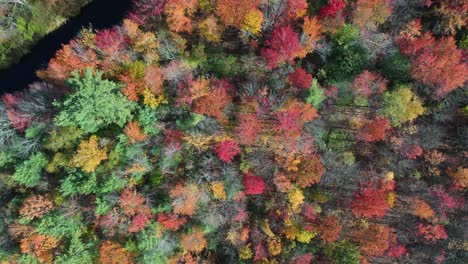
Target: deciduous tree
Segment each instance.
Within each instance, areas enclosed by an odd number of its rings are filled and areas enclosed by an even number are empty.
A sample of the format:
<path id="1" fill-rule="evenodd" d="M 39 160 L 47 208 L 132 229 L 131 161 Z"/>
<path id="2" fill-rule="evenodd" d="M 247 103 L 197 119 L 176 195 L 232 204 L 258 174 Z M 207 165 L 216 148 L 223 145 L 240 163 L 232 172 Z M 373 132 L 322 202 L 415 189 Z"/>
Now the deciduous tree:
<path id="1" fill-rule="evenodd" d="M 77 151 L 71 162 L 75 167 L 81 167 L 83 171 L 88 172 L 93 172 L 96 168 L 101 162 L 103 160 L 107 159 L 107 153 L 106 148 L 100 148 L 98 144 L 98 140 L 97 136 L 93 135 L 89 139 L 88 141 L 82 141 L 78 147 Z"/>

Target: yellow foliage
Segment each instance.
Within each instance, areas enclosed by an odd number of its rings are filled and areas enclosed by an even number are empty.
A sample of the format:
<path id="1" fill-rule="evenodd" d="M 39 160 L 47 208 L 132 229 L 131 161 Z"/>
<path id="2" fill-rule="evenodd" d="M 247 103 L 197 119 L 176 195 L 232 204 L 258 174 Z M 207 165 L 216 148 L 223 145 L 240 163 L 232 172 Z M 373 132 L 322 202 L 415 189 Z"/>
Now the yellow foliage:
<path id="1" fill-rule="evenodd" d="M 276 256 L 280 254 L 282 250 L 281 239 L 277 238 L 278 239 L 272 239 L 268 244 L 268 249 L 269 253 L 273 256 Z"/>
<path id="2" fill-rule="evenodd" d="M 209 136 L 200 134 L 190 134 L 188 135 L 187 135 L 183 138 L 186 143 L 186 144 L 190 145 L 194 147 L 198 150 L 203 151 L 207 150 L 210 148 L 213 141 L 213 136 Z"/>
<path id="3" fill-rule="evenodd" d="M 242 29 L 253 34 L 253 35 L 257 35 L 261 32 L 261 28 L 263 20 L 263 13 L 258 9 L 256 8 L 249 11 L 244 19 L 244 21 L 242 25 Z"/>
<path id="4" fill-rule="evenodd" d="M 388 180 L 393 180 L 394 178 L 394 172 L 393 171 L 389 171 L 385 176 L 385 179 Z"/>
<path id="5" fill-rule="evenodd" d="M 211 183 L 211 187 L 213 194 L 213 196 L 217 199 L 225 200 L 226 198 L 226 194 L 225 192 L 223 183 L 219 181 L 215 181 Z"/>
<path id="6" fill-rule="evenodd" d="M 251 248 L 251 244 L 249 244 L 247 245 L 240 250 L 239 251 L 239 255 L 240 259 L 244 259 L 244 260 L 252 258 L 253 254 Z"/>
<path id="7" fill-rule="evenodd" d="M 208 41 L 212 42 L 217 43 L 221 41 L 221 38 L 222 28 L 217 18 L 212 15 L 211 15 L 199 23 L 199 28 L 201 35 L 205 37 Z"/>
<path id="8" fill-rule="evenodd" d="M 272 231 L 269 224 L 268 220 L 265 221 L 261 223 L 261 228 L 266 235 L 270 237 L 275 237 L 275 235 Z"/>
<path id="9" fill-rule="evenodd" d="M 143 92 L 143 96 L 144 98 L 143 103 L 153 109 L 164 103 L 168 103 L 168 102 L 164 94 L 158 95 L 153 94 L 150 89 L 145 89 Z"/>
<path id="10" fill-rule="evenodd" d="M 391 209 L 392 208 L 393 208 L 395 204 L 396 195 L 395 192 L 389 192 L 387 195 L 386 199 L 387 203 Z"/>
<path id="11" fill-rule="evenodd" d="M 89 138 L 89 140 L 87 141 L 82 140 L 78 148 L 77 152 L 72 160 L 72 164 L 76 167 L 81 167 L 83 171 L 88 172 L 93 172 L 97 166 L 102 162 L 100 161 L 107 159 L 106 148 L 99 148 L 97 140 L 97 137 L 94 135 Z"/>
<path id="12" fill-rule="evenodd" d="M 302 205 L 304 201 L 304 197 L 305 198 L 302 191 L 301 190 L 296 188 L 288 193 L 288 199 L 290 203 L 291 209 L 294 212 L 298 212 L 300 209 L 300 205 Z"/>
<path id="13" fill-rule="evenodd" d="M 317 233 L 310 231 L 303 230 L 299 232 L 296 237 L 296 240 L 303 243 L 309 243 L 311 239 L 315 237 Z"/>

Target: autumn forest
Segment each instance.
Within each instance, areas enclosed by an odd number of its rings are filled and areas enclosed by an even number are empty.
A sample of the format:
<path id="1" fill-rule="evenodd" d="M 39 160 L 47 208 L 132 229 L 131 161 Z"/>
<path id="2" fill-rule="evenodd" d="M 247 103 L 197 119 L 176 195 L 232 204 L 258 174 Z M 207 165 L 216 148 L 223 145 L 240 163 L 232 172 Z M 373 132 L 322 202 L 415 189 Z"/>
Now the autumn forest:
<path id="1" fill-rule="evenodd" d="M 423 264 L 468 264 L 468 218 L 466 205 L 468 182 L 468 2 L 464 0 L 132 0 L 132 6 L 120 24 L 102 30 L 88 25 L 56 52 L 54 57 L 35 73 L 40 80 L 0 96 L 0 264 L 134 264 L 209 264 L 213 263 L 304 264 Z M 55 0 L 0 0 L 0 68 L 16 62 L 35 42 L 62 22 L 53 16 L 70 17 L 91 1 L 81 0 L 68 5 Z M 38 5 L 53 13 L 46 20 Z"/>

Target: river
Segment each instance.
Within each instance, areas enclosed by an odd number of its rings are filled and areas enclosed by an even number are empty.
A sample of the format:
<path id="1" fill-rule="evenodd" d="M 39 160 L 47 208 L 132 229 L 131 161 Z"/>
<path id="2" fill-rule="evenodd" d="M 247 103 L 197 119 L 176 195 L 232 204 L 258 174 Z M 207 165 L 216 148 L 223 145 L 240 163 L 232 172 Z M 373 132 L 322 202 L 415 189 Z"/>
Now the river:
<path id="1" fill-rule="evenodd" d="M 23 56 L 19 62 L 6 69 L 0 71 L 0 94 L 23 90 L 31 83 L 38 80 L 35 74 L 36 70 L 46 67 L 48 62 L 61 47 L 61 45 L 67 43 L 80 31 L 82 27 L 87 27 L 91 24 L 94 29 L 100 29 L 107 28 L 120 23 L 125 16 L 127 12 L 131 7 L 131 0 L 95 0 L 90 4 L 83 8 L 80 14 L 70 19 L 63 25 L 56 30 L 47 35 L 36 44 L 27 55 Z"/>

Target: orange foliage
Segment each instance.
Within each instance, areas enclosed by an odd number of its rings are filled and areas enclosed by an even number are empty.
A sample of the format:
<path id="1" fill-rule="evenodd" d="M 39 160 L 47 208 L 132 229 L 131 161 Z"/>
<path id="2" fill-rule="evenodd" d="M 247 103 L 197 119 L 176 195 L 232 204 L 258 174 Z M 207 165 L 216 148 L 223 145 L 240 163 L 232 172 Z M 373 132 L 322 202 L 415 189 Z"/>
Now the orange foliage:
<path id="1" fill-rule="evenodd" d="M 303 34 L 306 37 L 304 41 L 301 42 L 303 49 L 300 54 L 298 58 L 304 58 L 306 55 L 314 50 L 317 42 L 322 36 L 321 32 L 322 28 L 322 27 L 317 18 L 315 17 L 311 18 L 309 17 L 305 17 L 304 22 L 302 26 Z"/>
<path id="2" fill-rule="evenodd" d="M 29 196 L 23 203 L 20 209 L 20 213 L 25 219 L 32 220 L 35 218 L 39 218 L 42 216 L 46 213 L 54 209 L 53 202 L 49 199 L 43 196 L 39 195 L 32 195 L 34 196 Z"/>
<path id="3" fill-rule="evenodd" d="M 196 184 L 189 184 L 185 186 L 179 183 L 170 191 L 170 196 L 172 200 L 173 212 L 178 214 L 189 215 L 189 216 L 193 215 L 198 208 L 197 202 L 199 190 Z"/>
<path id="4" fill-rule="evenodd" d="M 352 231 L 350 235 L 352 239 L 360 244 L 360 248 L 362 252 L 366 255 L 371 256 L 382 256 L 387 249 L 392 245 L 396 243 L 396 236 L 390 228 L 384 225 L 370 224 L 367 229 Z"/>
<path id="5" fill-rule="evenodd" d="M 224 88 L 215 88 L 204 96 L 196 100 L 194 106 L 193 111 L 199 114 L 210 116 L 216 118 L 219 122 L 224 124 L 228 121 L 226 116 L 223 113 L 224 108 L 232 101 L 232 98 Z"/>
<path id="6" fill-rule="evenodd" d="M 454 172 L 450 170 L 449 169 L 448 173 L 455 183 L 456 186 L 460 188 L 464 189 L 468 188 L 468 168 L 465 168 L 461 166 L 456 169 L 458 170 Z"/>
<path id="7" fill-rule="evenodd" d="M 325 168 L 322 164 L 320 159 L 317 155 L 303 156 L 297 157 L 292 154 L 287 157 L 277 157 L 277 161 L 288 173 L 286 174 L 288 178 L 294 180 L 299 187 L 304 188 L 308 187 L 319 182 L 322 176 L 325 172 Z M 288 182 L 283 180 L 283 184 Z"/>
<path id="8" fill-rule="evenodd" d="M 183 234 L 181 237 L 181 243 L 182 247 L 185 251 L 192 252 L 201 252 L 207 245 L 207 243 L 204 237 L 203 230 L 199 229 L 195 229 L 197 230 L 193 230 L 190 234 Z"/>
<path id="9" fill-rule="evenodd" d="M 165 6 L 164 11 L 167 16 L 166 20 L 168 24 L 170 29 L 175 32 L 180 32 L 184 31 L 189 33 L 192 32 L 192 21 L 190 17 L 196 10 L 197 0 L 169 0 Z"/>
<path id="10" fill-rule="evenodd" d="M 435 215 L 435 213 L 429 205 L 424 201 L 418 198 L 415 198 L 411 199 L 411 213 L 423 219 L 430 221 Z"/>
<path id="11" fill-rule="evenodd" d="M 129 252 L 119 244 L 115 242 L 108 241 L 104 241 L 106 242 L 102 243 L 99 252 L 100 254 L 99 263 L 104 264 L 130 264 L 135 263 L 132 254 Z"/>
<path id="12" fill-rule="evenodd" d="M 58 247 L 59 245 L 58 241 L 54 237 L 43 235 L 36 234 L 25 238 L 20 241 L 20 247 L 21 253 L 30 254 L 35 254 L 36 256 L 41 262 L 49 264 L 49 263 L 53 263 L 54 255 L 54 249 Z"/>
<path id="13" fill-rule="evenodd" d="M 259 134 L 261 133 L 262 127 L 260 120 L 256 116 L 255 114 L 241 113 L 238 116 L 238 125 L 236 129 L 236 133 L 238 136 L 238 141 L 240 144 L 249 145 L 254 144 Z"/>
<path id="14" fill-rule="evenodd" d="M 143 141 L 147 139 L 148 135 L 141 131 L 140 126 L 138 121 L 132 121 L 128 123 L 124 129 L 124 132 L 127 137 L 129 138 L 131 143 L 134 143 Z"/>
<path id="15" fill-rule="evenodd" d="M 150 65 L 146 70 L 146 72 L 144 78 L 145 83 L 150 89 L 154 94 L 158 95 L 163 93 L 163 86 L 164 78 L 162 69 L 154 65 Z"/>
<path id="16" fill-rule="evenodd" d="M 336 218 L 332 216 L 328 216 L 325 220 L 321 222 L 317 229 L 319 234 L 323 240 L 327 243 L 329 243 L 333 242 L 337 240 L 342 229 L 341 225 L 339 223 Z"/>
<path id="17" fill-rule="evenodd" d="M 392 11 L 391 2 L 388 0 L 358 0 L 355 5 L 353 13 L 353 23 L 359 27 L 362 28 L 366 26 L 372 28 L 374 28 L 379 25 L 385 22 L 390 15 Z"/>
<path id="18" fill-rule="evenodd" d="M 251 10 L 256 8 L 260 4 L 261 0 L 216 0 L 216 13 L 220 18 L 226 25 L 230 25 L 239 28 L 241 28 L 244 21 L 247 15 Z"/>
<path id="19" fill-rule="evenodd" d="M 48 65 L 47 69 L 38 71 L 37 75 L 42 78 L 49 79 L 61 84 L 68 78 L 71 76 L 71 72 L 75 70 L 81 71 L 88 67 L 94 68 L 98 61 L 95 51 L 87 49 L 79 54 L 72 48 L 72 44 L 68 44 L 63 46 L 50 61 Z"/>

